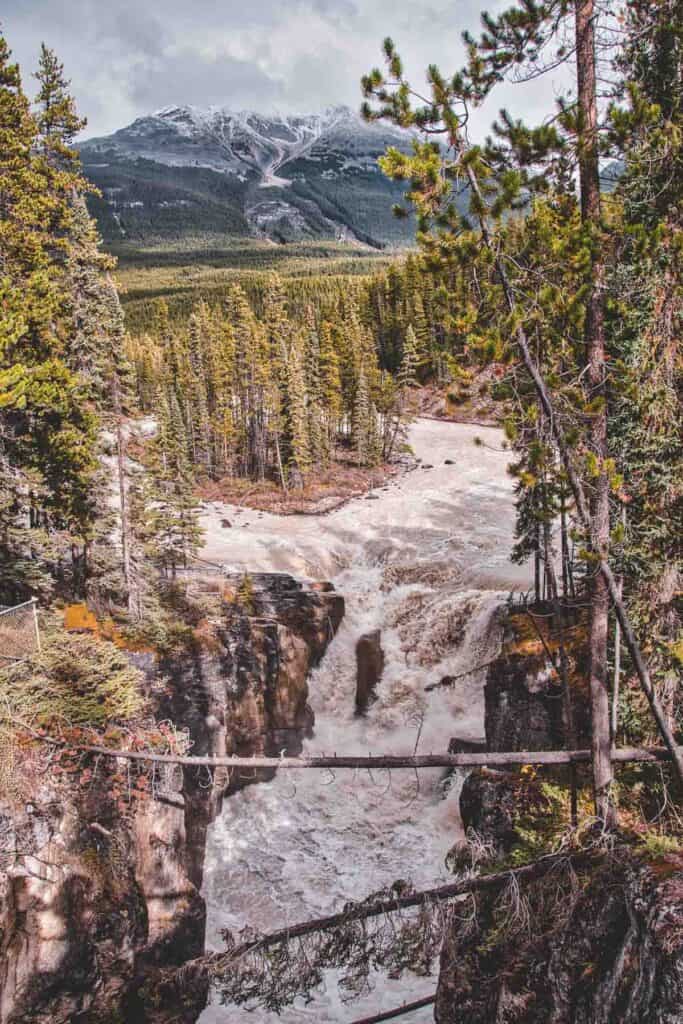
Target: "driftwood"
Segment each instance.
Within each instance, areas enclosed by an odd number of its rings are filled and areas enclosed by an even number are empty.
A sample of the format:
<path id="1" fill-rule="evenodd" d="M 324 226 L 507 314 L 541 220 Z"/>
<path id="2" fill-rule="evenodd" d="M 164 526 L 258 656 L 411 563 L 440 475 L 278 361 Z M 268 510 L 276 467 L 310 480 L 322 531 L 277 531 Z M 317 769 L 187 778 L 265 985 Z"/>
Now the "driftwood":
<path id="1" fill-rule="evenodd" d="M 342 755 L 299 757 L 226 757 L 184 756 L 143 751 L 122 750 L 95 746 L 74 746 L 73 749 L 93 754 L 130 760 L 195 767 L 250 769 L 363 769 L 446 768 L 486 766 L 495 768 L 510 765 L 556 765 L 586 763 L 591 760 L 591 751 L 587 749 L 575 750 L 481 752 L 448 754 L 410 755 L 388 755 L 366 756 Z M 657 762 L 669 760 L 669 751 L 662 747 L 646 748 L 614 748 L 611 755 L 613 762 Z"/>
<path id="2" fill-rule="evenodd" d="M 434 1004 L 436 1000 L 436 994 L 410 1003 L 406 1003 L 399 1007 L 368 1017 L 354 1021 L 353 1024 L 379 1024 L 381 1022 L 393 1019 L 415 1010 Z"/>
<path id="3" fill-rule="evenodd" d="M 423 688 L 425 692 L 430 692 L 438 689 L 451 687 L 454 683 L 475 673 L 493 665 L 500 659 L 495 658 L 483 663 L 472 667 L 454 676 L 446 676 L 441 680 L 437 682 L 429 684 Z"/>

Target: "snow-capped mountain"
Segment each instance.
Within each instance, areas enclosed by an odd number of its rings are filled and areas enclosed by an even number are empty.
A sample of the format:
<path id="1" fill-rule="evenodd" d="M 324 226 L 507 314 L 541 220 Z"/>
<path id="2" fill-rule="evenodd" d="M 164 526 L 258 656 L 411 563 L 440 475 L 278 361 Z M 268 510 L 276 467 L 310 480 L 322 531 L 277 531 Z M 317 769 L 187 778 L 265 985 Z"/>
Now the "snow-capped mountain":
<path id="1" fill-rule="evenodd" d="M 376 161 L 390 144 L 407 151 L 411 135 L 391 126 L 366 123 L 347 107 L 334 107 L 313 115 L 265 116 L 249 111 L 235 112 L 226 109 L 173 106 L 141 118 L 110 136 L 88 140 L 80 145 L 85 172 L 100 188 L 105 199 L 94 206 L 105 238 L 148 239 L 199 233 L 266 236 L 276 240 L 322 237 L 354 238 L 372 244 L 401 243 L 413 237 L 413 225 L 392 217 L 391 206 L 401 197 L 401 188 L 384 177 Z"/>

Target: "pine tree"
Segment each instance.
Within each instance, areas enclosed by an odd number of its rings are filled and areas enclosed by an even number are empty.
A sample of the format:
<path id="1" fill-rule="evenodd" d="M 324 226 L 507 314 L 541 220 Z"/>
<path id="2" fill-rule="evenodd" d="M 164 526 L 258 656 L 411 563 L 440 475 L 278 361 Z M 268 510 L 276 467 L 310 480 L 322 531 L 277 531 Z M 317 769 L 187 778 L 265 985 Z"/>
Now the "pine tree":
<path id="1" fill-rule="evenodd" d="M 38 70 L 34 76 L 38 81 L 40 89 L 36 99 L 38 110 L 37 123 L 41 152 L 57 166 L 69 167 L 78 163 L 78 153 L 73 147 L 74 140 L 87 124 L 86 120 L 78 116 L 74 99 L 68 91 L 69 83 L 65 77 L 63 64 L 59 62 L 54 52 L 43 43 L 41 47 Z"/>
<path id="2" fill-rule="evenodd" d="M 190 374 L 188 385 L 188 416 L 192 441 L 192 455 L 196 474 L 210 476 L 213 470 L 211 425 L 209 389 L 211 385 L 210 367 L 208 358 L 210 345 L 208 336 L 210 328 L 206 307 L 200 307 L 197 311 L 191 314 L 189 322 L 188 355 Z"/>
<path id="3" fill-rule="evenodd" d="M 290 478 L 297 486 L 301 486 L 312 464 L 309 429 L 309 420 L 304 375 L 304 361 L 301 343 L 295 340 L 290 347 L 287 360 L 287 409 L 289 446 L 288 471 Z"/>
<path id="4" fill-rule="evenodd" d="M 335 348 L 332 327 L 329 322 L 324 322 L 321 327 L 320 344 L 320 370 L 322 403 L 325 410 L 327 441 L 326 447 L 329 452 L 335 445 L 343 409 L 342 385 L 339 367 L 339 358 Z"/>
<path id="5" fill-rule="evenodd" d="M 97 469 L 96 449 L 97 423 L 83 386 L 64 360 L 64 340 L 70 329 L 65 267 L 70 251 L 69 230 L 73 220 L 73 196 L 82 183 L 71 167 L 56 167 L 41 151 L 41 131 L 23 91 L 18 67 L 11 63 L 6 41 L 0 36 L 0 252 L 2 256 L 0 339 L 0 453 L 9 470 L 9 479 L 30 481 L 27 489 L 14 492 L 23 505 L 28 528 L 51 532 L 67 530 L 72 534 L 73 561 L 81 560 L 90 535 L 96 513 L 90 492 Z"/>
<path id="6" fill-rule="evenodd" d="M 309 306 L 306 311 L 306 320 L 303 374 L 307 400 L 307 413 L 310 454 L 312 462 L 320 467 L 329 461 L 329 438 L 326 428 L 323 407 L 323 387 L 321 375 L 321 352 L 320 341 L 313 309 Z"/>
<path id="7" fill-rule="evenodd" d="M 194 483 L 190 467 L 181 446 L 174 439 L 172 433 L 160 433 L 155 447 L 151 453 L 146 466 L 148 477 L 144 498 L 146 510 L 142 523 L 142 533 L 147 537 L 146 554 L 165 576 L 175 578 L 178 569 L 187 567 L 191 559 L 200 550 L 202 539 L 202 530 L 199 524 L 199 505 L 193 494 Z"/>
<path id="8" fill-rule="evenodd" d="M 351 439 L 359 465 L 365 466 L 374 466 L 379 460 L 379 439 L 377 427 L 377 412 L 372 400 L 364 366 L 360 367 L 353 407 L 352 420 Z"/>

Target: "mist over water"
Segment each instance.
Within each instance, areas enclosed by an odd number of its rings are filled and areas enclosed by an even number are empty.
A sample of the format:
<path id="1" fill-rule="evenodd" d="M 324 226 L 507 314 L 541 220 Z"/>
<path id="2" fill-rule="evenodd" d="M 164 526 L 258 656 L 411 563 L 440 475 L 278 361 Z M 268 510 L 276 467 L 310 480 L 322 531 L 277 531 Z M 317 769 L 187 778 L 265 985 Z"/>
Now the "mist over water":
<path id="1" fill-rule="evenodd" d="M 509 591 L 529 586 L 529 569 L 509 563 L 514 521 L 512 491 L 498 430 L 422 419 L 412 426 L 410 442 L 424 465 L 377 491 L 378 500 L 357 499 L 328 516 L 279 517 L 220 505 L 208 511 L 206 556 L 249 571 L 287 571 L 297 575 L 331 580 L 346 600 L 346 616 L 324 659 L 309 679 L 309 700 L 315 715 L 315 733 L 305 746 L 305 753 L 425 753 L 445 751 L 452 737 L 483 739 L 483 670 L 472 672 L 451 688 L 425 693 L 425 686 L 490 661 L 502 642 L 499 610 Z M 209 830 L 203 891 L 207 902 L 207 948 L 222 949 L 221 929 L 239 930 L 247 925 L 265 931 L 338 910 L 400 878 L 422 887 L 448 880 L 443 857 L 462 834 L 458 810 L 458 784 L 445 787 L 443 770 L 385 772 L 280 772 L 272 782 L 251 786 L 224 802 L 222 813 Z M 406 976 L 395 982 L 376 976 L 371 996 L 345 1004 L 330 971 L 323 990 L 307 1005 L 295 1005 L 278 1016 L 264 1010 L 210 1005 L 200 1017 L 202 1024 L 226 1022 L 338 1024 L 433 993 L 437 979 Z M 379 628 L 386 664 L 375 702 L 365 717 L 355 717 L 356 645 L 360 635 Z M 410 1017 L 417 1024 L 434 1019 L 431 1006 Z M 222 531 L 218 523 L 227 514 L 235 528 Z M 474 446 L 475 435 L 492 447 Z"/>

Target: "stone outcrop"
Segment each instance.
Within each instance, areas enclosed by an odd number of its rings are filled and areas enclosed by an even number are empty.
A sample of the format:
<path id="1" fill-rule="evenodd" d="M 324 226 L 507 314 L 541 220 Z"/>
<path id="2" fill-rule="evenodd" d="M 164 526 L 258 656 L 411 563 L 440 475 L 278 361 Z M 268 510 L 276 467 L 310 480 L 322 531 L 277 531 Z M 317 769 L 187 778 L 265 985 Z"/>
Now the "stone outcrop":
<path id="1" fill-rule="evenodd" d="M 515 814 L 518 794 L 514 775 L 485 768 L 470 772 L 462 788 L 460 798 L 460 810 L 462 822 L 466 832 L 474 832 L 480 840 L 488 845 L 492 855 L 507 854 L 513 847 L 517 838 L 515 827 Z"/>
<path id="2" fill-rule="evenodd" d="M 168 1024 L 192 1024 L 204 1007 L 206 989 L 188 991 L 183 1005 L 167 1006 L 147 997 L 157 969 L 199 955 L 204 945 L 205 909 L 200 893 L 206 831 L 224 796 L 255 779 L 194 769 L 168 769 L 155 776 L 154 798 L 147 792 L 125 806 L 113 798 L 107 774 L 115 768 L 102 762 L 88 787 L 43 776 L 27 804 L 8 799 L 0 808 L 0 979 L 0 1024 Z M 285 575 L 253 577 L 250 607 L 243 607 L 223 584 L 213 585 L 207 613 L 180 628 L 176 637 L 159 652 L 130 655 L 144 674 L 158 720 L 169 719 L 189 733 L 194 754 L 297 753 L 313 718 L 307 703 L 309 670 L 321 659 L 343 616 L 343 599 L 327 584 L 305 586 Z"/>
<path id="3" fill-rule="evenodd" d="M 476 896 L 476 904 L 455 905 L 441 955 L 435 1014 L 436 1024 L 681 1024 L 683 1020 L 683 855 L 650 856 L 625 836 L 601 847 L 602 836 L 595 832 L 595 853 L 570 870 L 561 868 L 542 878 L 523 883 L 521 891 L 501 890 Z M 468 774 L 460 791 L 460 816 L 471 841 L 457 843 L 447 858 L 454 871 L 493 869 L 492 862 L 514 863 L 510 856 L 521 851 L 525 861 L 534 857 L 534 848 L 522 845 L 552 835 L 558 803 L 566 808 L 567 794 L 542 785 L 544 781 L 566 781 L 566 769 L 541 776 L 532 771 L 500 771 L 479 767 Z M 566 745 L 562 695 L 553 662 L 542 643 L 516 635 L 489 668 L 486 686 L 486 750 L 554 749 Z M 575 724 L 580 745 L 589 743 L 588 724 L 581 703 L 581 650 L 568 650 Z M 461 740 L 453 740 L 451 750 L 468 749 Z"/>
<path id="4" fill-rule="evenodd" d="M 567 725 L 564 690 L 557 667 L 559 661 L 551 633 L 545 637 L 545 645 L 525 616 L 513 615 L 508 618 L 506 629 L 508 639 L 499 657 L 488 666 L 485 688 L 485 751 L 562 750 L 568 746 Z M 522 804 L 519 773 L 481 768 L 469 773 L 463 784 L 460 800 L 461 817 L 466 831 L 471 830 L 497 856 L 509 853 L 515 842 L 515 824 Z M 585 652 L 574 643 L 567 644 L 567 669 L 572 699 L 572 713 L 577 745 L 587 747 L 590 743 L 590 727 L 585 696 L 581 682 L 585 665 Z M 461 742 L 453 740 L 451 746 L 452 753 L 462 749 Z M 525 802 L 530 799 L 528 779 L 523 788 Z"/>
<path id="5" fill-rule="evenodd" d="M 154 965 L 178 963 L 202 950 L 205 913 L 203 901 L 188 875 L 184 806 L 181 794 L 176 792 L 177 804 L 145 800 L 132 802 L 123 814 L 111 792 L 107 767 L 102 765 L 100 783 L 87 788 L 75 783 L 44 784 L 33 795 L 33 803 L 3 815 L 3 846 L 20 852 L 4 865 L 1 878 L 0 933 L 3 960 L 0 969 L 0 1020 L 5 1024 L 55 1024 L 126 1021 L 167 1021 L 163 1008 L 143 1016 L 136 1012 L 136 985 Z M 201 1008 L 201 1002 L 178 1013 L 178 1024 L 191 1024 Z"/>
<path id="6" fill-rule="evenodd" d="M 479 900 L 476 916 L 469 910 L 469 922 L 452 929 L 442 952 L 435 1015 L 436 1024 L 618 1024 L 679 1024 L 683 1018 L 683 858 L 671 855 L 647 862 L 626 847 L 619 847 L 599 865 L 579 872 L 572 885 L 567 875 L 561 889 L 556 876 L 544 886 L 535 882 L 532 899 L 533 929 L 524 925 L 512 906 L 502 907 L 491 898 Z"/>
<path id="7" fill-rule="evenodd" d="M 384 668 L 385 657 L 381 644 L 381 630 L 375 630 L 361 636 L 356 645 L 356 712 L 363 715 L 376 699 L 376 688 L 381 679 Z"/>
<path id="8" fill-rule="evenodd" d="M 550 618 L 540 618 L 535 629 L 528 616 L 518 613 L 508 617 L 506 628 L 507 640 L 501 655 L 488 666 L 485 690 L 485 731 L 488 750 L 540 750 L 563 749 L 567 744 L 566 714 L 563 683 L 560 677 L 558 639 L 562 634 L 557 626 L 552 627 Z M 567 631 L 566 666 L 576 739 L 578 746 L 590 746 L 589 702 L 586 691 L 586 650 L 580 621 Z"/>
<path id="9" fill-rule="evenodd" d="M 485 724 L 487 743 L 489 750 L 527 750 L 560 749 L 564 744 L 562 691 L 553 667 L 546 659 L 531 658 L 523 654 L 512 654 L 501 658 L 488 668 L 485 690 Z"/>

